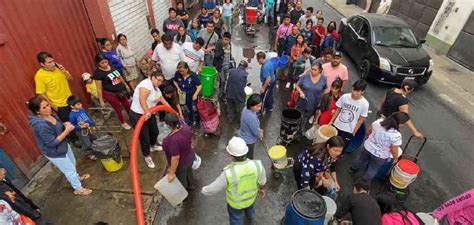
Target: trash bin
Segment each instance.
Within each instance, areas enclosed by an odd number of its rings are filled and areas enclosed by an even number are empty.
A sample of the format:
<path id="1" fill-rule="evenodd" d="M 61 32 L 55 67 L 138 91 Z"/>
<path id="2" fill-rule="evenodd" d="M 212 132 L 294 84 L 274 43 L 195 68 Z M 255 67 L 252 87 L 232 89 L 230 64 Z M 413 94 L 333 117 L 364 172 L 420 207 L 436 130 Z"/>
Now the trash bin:
<path id="1" fill-rule="evenodd" d="M 201 81 L 202 87 L 201 91 L 201 95 L 205 97 L 212 97 L 214 93 L 214 88 L 217 71 L 215 67 L 203 66 L 199 77 Z"/>

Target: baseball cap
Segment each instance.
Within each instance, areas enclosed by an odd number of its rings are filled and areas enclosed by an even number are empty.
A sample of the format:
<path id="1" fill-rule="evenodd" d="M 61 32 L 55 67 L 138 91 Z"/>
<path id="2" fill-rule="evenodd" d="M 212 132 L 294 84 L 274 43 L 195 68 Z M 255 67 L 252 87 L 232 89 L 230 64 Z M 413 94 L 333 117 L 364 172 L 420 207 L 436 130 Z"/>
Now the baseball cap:
<path id="1" fill-rule="evenodd" d="M 337 57 L 335 56 L 339 57 L 342 57 L 342 52 L 338 51 L 336 51 L 333 53 L 333 57 Z"/>
<path id="2" fill-rule="evenodd" d="M 93 76 L 89 73 L 84 73 L 81 75 L 83 80 L 84 81 L 90 80 L 89 79 Z"/>

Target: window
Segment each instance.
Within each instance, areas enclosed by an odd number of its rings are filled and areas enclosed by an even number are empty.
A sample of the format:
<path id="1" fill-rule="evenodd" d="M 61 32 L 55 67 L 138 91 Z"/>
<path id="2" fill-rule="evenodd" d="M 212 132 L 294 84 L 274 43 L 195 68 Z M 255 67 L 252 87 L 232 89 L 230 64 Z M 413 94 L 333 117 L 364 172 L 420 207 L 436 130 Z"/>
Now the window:
<path id="1" fill-rule="evenodd" d="M 349 21 L 349 25 L 353 28 L 355 32 L 358 32 L 363 22 L 363 21 L 360 17 L 354 16 L 356 17 L 352 17 Z"/>
<path id="2" fill-rule="evenodd" d="M 366 22 L 362 22 L 362 26 L 359 32 L 358 31 L 359 36 L 365 38 L 367 40 L 369 40 L 369 27 L 367 23 Z"/>

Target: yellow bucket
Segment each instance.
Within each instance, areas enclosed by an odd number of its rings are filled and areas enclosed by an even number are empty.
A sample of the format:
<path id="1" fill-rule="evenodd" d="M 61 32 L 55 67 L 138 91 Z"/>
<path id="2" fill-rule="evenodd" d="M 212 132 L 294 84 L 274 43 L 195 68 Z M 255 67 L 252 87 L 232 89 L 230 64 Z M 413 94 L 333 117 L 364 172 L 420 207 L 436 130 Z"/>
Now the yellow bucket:
<path id="1" fill-rule="evenodd" d="M 273 164 L 276 169 L 285 169 L 288 164 L 288 160 L 286 154 L 287 150 L 284 146 L 280 145 L 277 145 L 272 147 L 268 150 L 268 154 Z"/>
<path id="2" fill-rule="evenodd" d="M 122 168 L 124 163 L 122 158 L 120 158 L 120 162 L 115 161 L 113 158 L 110 158 L 106 159 L 101 159 L 101 162 L 104 168 L 109 172 L 115 172 L 121 169 Z"/>

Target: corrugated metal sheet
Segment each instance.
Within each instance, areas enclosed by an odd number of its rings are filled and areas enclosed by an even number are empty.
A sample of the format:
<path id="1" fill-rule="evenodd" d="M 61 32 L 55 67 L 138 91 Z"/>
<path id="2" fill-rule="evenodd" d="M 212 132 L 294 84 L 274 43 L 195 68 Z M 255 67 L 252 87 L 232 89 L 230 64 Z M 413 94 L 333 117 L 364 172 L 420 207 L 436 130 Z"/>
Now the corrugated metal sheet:
<path id="1" fill-rule="evenodd" d="M 168 9 L 171 5 L 169 0 L 152 0 L 154 14 L 157 28 L 162 32 L 162 26 L 163 22 L 168 16 Z"/>
<path id="2" fill-rule="evenodd" d="M 83 99 L 87 99 L 80 74 L 87 71 L 92 72 L 94 68 L 93 56 L 98 52 L 93 32 L 82 1 L 78 0 L 73 1 L 65 0 L 40 0 L 36 1 L 17 0 L 13 1 L 0 1 L 0 39 L 4 40 L 0 47 L 0 78 L 2 85 L 0 89 L 0 122 L 4 124 L 9 131 L 4 135 L 0 135 L 0 144 L 23 172 L 30 178 L 36 171 L 35 165 L 41 157 L 27 119 L 27 111 L 24 103 L 34 95 L 34 75 L 39 67 L 36 58 L 37 53 L 41 51 L 48 51 L 53 55 L 57 62 L 63 65 L 70 71 L 74 78 L 71 84 L 72 91 Z"/>
<path id="3" fill-rule="evenodd" d="M 146 51 L 152 43 L 152 38 L 149 32 L 148 24 L 147 19 L 148 12 L 146 4 L 146 0 L 135 0 L 131 1 L 115 0 L 109 0 L 108 2 L 113 21 L 115 28 L 117 34 L 122 33 L 126 35 L 128 40 L 128 44 L 132 47 L 138 59 L 140 59 L 145 55 Z"/>

